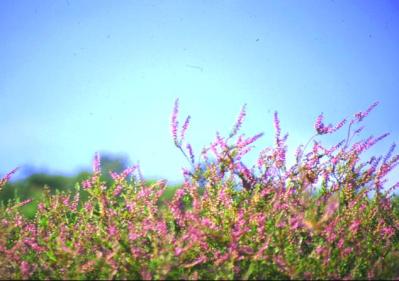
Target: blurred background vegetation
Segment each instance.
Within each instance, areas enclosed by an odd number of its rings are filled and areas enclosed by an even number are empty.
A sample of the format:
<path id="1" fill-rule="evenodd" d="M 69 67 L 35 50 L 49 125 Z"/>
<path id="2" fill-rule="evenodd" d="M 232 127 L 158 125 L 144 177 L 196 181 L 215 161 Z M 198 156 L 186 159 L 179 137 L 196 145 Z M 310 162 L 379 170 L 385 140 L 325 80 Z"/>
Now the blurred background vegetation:
<path id="1" fill-rule="evenodd" d="M 45 187 L 48 187 L 51 193 L 54 194 L 58 192 L 69 192 L 76 193 L 75 185 L 91 177 L 92 172 L 88 170 L 83 170 L 78 172 L 74 175 L 68 176 L 63 175 L 51 174 L 44 172 L 33 172 L 20 179 L 13 181 L 12 179 L 0 192 L 0 204 L 4 206 L 14 202 L 21 202 L 27 199 L 32 199 L 32 202 L 22 207 L 21 211 L 24 216 L 31 218 L 35 216 L 37 206 L 43 195 L 43 191 Z M 129 166 L 129 160 L 126 156 L 107 154 L 102 154 L 101 157 L 102 179 L 110 186 L 112 179 L 109 172 L 112 171 L 120 173 Z M 160 203 L 164 203 L 172 198 L 179 185 L 168 185 L 166 190 L 160 200 Z M 83 202 L 88 198 L 88 193 L 81 189 L 80 193 L 80 197 Z M 149 185 L 154 183 L 159 179 L 145 179 L 145 183 Z"/>

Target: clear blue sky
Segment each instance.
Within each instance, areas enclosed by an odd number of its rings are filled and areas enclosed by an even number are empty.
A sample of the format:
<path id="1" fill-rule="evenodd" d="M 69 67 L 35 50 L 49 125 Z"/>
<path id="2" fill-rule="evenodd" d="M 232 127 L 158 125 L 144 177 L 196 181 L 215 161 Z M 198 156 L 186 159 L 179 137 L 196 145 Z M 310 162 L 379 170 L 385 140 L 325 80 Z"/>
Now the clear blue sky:
<path id="1" fill-rule="evenodd" d="M 399 1 L 202 1 L 51 1 L 29 1 L 1 0 L 0 5 L 0 172 L 4 173 L 16 166 L 44 168 L 51 172 L 72 173 L 83 167 L 90 167 L 93 154 L 97 151 L 126 154 L 134 164 L 139 160 L 146 177 L 158 176 L 175 181 L 180 179 L 181 167 L 188 164 L 173 144 L 169 131 L 170 117 L 175 97 L 180 97 L 182 115 L 191 114 L 193 123 L 187 135 L 197 153 L 214 138 L 217 129 L 223 134 L 229 133 L 242 104 L 247 103 L 248 115 L 242 131 L 249 135 L 262 131 L 266 134 L 258 143 L 258 149 L 273 142 L 273 111 L 279 111 L 283 131 L 289 131 L 290 154 L 299 143 L 305 143 L 313 133 L 314 119 L 323 111 L 327 120 L 333 122 L 363 109 L 376 100 L 382 102 L 366 121 L 367 132 L 376 135 L 391 131 L 391 136 L 375 148 L 374 153 L 384 153 L 399 137 Z"/>

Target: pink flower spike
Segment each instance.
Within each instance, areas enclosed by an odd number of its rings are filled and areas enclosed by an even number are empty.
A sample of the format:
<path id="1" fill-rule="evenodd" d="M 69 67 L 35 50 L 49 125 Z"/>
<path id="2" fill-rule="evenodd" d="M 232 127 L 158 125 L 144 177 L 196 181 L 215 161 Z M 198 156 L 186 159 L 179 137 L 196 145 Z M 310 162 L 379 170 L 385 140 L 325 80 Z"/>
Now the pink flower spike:
<path id="1" fill-rule="evenodd" d="M 19 168 L 18 167 L 14 169 L 5 175 L 0 181 L 0 188 L 6 184 L 10 179 L 12 175 L 16 173 L 16 172 Z"/>
<path id="2" fill-rule="evenodd" d="M 338 130 L 344 126 L 347 121 L 346 117 L 345 119 L 344 119 L 336 125 L 334 129 L 333 130 L 334 132 Z"/>
<path id="3" fill-rule="evenodd" d="M 174 107 L 171 119 L 171 130 L 173 139 L 176 146 L 178 146 L 177 133 L 178 127 L 178 123 L 177 119 L 179 108 L 179 98 L 178 98 L 175 100 Z"/>
<path id="4" fill-rule="evenodd" d="M 27 199 L 13 206 L 13 208 L 17 208 L 22 207 L 32 202 L 33 201 L 30 197 L 29 199 Z"/>
<path id="5" fill-rule="evenodd" d="M 195 162 L 195 158 L 192 147 L 190 144 L 186 144 L 188 145 L 186 146 L 189 153 L 189 156 L 192 164 L 196 163 Z"/>
<path id="6" fill-rule="evenodd" d="M 229 138 L 230 138 L 236 135 L 242 125 L 244 119 L 246 115 L 246 105 L 245 103 L 242 107 L 239 115 L 231 132 L 229 136 Z"/>
<path id="7" fill-rule="evenodd" d="M 20 266 L 21 273 L 24 278 L 28 278 L 30 277 L 32 273 L 30 264 L 28 262 L 24 261 L 23 260 Z"/>
<path id="8" fill-rule="evenodd" d="M 322 135 L 328 133 L 328 131 L 332 129 L 331 127 L 325 127 L 324 122 L 323 124 L 323 119 L 324 117 L 322 112 L 317 118 L 315 123 L 314 127 L 319 135 Z"/>
<path id="9" fill-rule="evenodd" d="M 184 140 L 186 132 L 189 126 L 189 122 L 190 122 L 191 117 L 190 115 L 188 116 L 187 117 L 183 125 L 180 138 L 180 142 L 182 142 Z"/>
<path id="10" fill-rule="evenodd" d="M 94 173 L 98 174 L 99 173 L 101 172 L 101 167 L 100 154 L 97 152 L 94 157 L 93 164 L 93 169 Z"/>
<path id="11" fill-rule="evenodd" d="M 114 225 L 110 225 L 108 228 L 108 233 L 110 236 L 114 236 L 113 237 L 118 235 L 118 231 L 116 227 Z"/>
<path id="12" fill-rule="evenodd" d="M 83 188 L 84 189 L 88 189 L 92 187 L 92 184 L 90 180 L 85 180 L 85 182 L 84 180 L 82 184 Z"/>
<path id="13" fill-rule="evenodd" d="M 274 125 L 276 132 L 276 139 L 278 143 L 279 141 L 279 139 L 281 134 L 280 121 L 278 117 L 278 113 L 279 112 L 275 111 L 274 116 Z"/>
<path id="14" fill-rule="evenodd" d="M 117 197 L 120 195 L 123 189 L 123 186 L 121 185 L 117 185 L 113 193 L 114 196 Z"/>
<path id="15" fill-rule="evenodd" d="M 353 121 L 361 122 L 364 118 L 368 116 L 368 114 L 379 104 L 378 100 L 377 102 L 375 102 L 364 112 L 359 112 L 355 114 L 355 118 L 357 118 Z"/>

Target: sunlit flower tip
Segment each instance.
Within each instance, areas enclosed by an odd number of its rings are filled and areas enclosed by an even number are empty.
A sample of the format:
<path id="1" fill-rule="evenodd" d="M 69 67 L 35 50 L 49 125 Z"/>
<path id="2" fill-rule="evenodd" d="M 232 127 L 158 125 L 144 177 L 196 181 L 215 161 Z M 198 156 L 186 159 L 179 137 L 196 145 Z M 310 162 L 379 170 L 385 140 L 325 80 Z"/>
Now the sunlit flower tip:
<path id="1" fill-rule="evenodd" d="M 188 129 L 191 117 L 190 115 L 188 116 L 187 117 L 183 125 L 181 133 L 181 142 L 185 137 L 185 136 L 187 129 Z"/>
<path id="2" fill-rule="evenodd" d="M 192 147 L 190 144 L 186 144 L 188 145 L 186 146 L 189 153 L 189 156 L 192 164 L 196 163 L 195 162 L 195 159 Z"/>
<path id="3" fill-rule="evenodd" d="M 276 110 L 274 113 L 274 126 L 276 131 L 276 135 L 279 139 L 280 133 L 281 135 L 280 121 L 278 116 L 278 112 Z"/>
<path id="4" fill-rule="evenodd" d="M 13 174 L 15 174 L 19 168 L 20 167 L 18 167 L 14 169 L 8 173 L 1 179 L 0 180 L 0 187 L 1 187 L 7 183 L 9 181 Z"/>
<path id="5" fill-rule="evenodd" d="M 101 169 L 101 165 L 100 154 L 97 152 L 94 157 L 93 164 L 93 169 L 94 173 L 100 173 Z"/>
<path id="6" fill-rule="evenodd" d="M 365 112 L 359 112 L 355 114 L 355 118 L 356 118 L 358 122 L 362 121 L 364 118 L 368 116 L 368 114 L 380 103 L 378 101 L 374 102 Z"/>
<path id="7" fill-rule="evenodd" d="M 119 179 L 119 177 L 118 173 L 111 171 L 109 173 L 112 179 L 115 180 L 115 181 Z"/>
<path id="8" fill-rule="evenodd" d="M 245 103 L 242 107 L 238 117 L 237 118 L 232 130 L 230 134 L 230 137 L 232 137 L 237 134 L 237 133 L 242 125 L 243 122 L 246 115 L 246 105 Z"/>
<path id="9" fill-rule="evenodd" d="M 15 207 L 21 207 L 26 205 L 32 202 L 33 201 L 30 197 L 29 199 L 27 199 L 15 205 Z"/>
<path id="10" fill-rule="evenodd" d="M 323 119 L 324 117 L 322 112 L 317 118 L 315 123 L 314 126 L 314 127 L 318 134 L 325 134 L 325 130 L 326 130 L 324 125 L 323 123 Z"/>
<path id="11" fill-rule="evenodd" d="M 347 119 L 343 119 L 342 121 L 337 124 L 333 130 L 336 131 L 340 129 L 342 126 L 343 128 L 343 126 L 347 121 Z"/>
<path id="12" fill-rule="evenodd" d="M 175 101 L 173 110 L 171 120 L 171 130 L 173 139 L 176 145 L 178 144 L 177 137 L 178 123 L 177 118 L 179 107 L 179 100 L 178 97 Z"/>
<path id="13" fill-rule="evenodd" d="M 397 144 L 393 143 L 390 148 L 388 152 L 385 156 L 383 160 L 384 165 L 386 162 L 387 164 L 387 161 L 391 158 L 392 154 L 396 147 L 396 145 Z"/>
<path id="14" fill-rule="evenodd" d="M 377 105 L 378 107 L 379 101 L 377 101 L 373 103 L 366 111 L 367 114 L 371 112 Z"/>
<path id="15" fill-rule="evenodd" d="M 296 150 L 295 152 L 295 156 L 297 160 L 302 154 L 303 152 L 303 145 L 299 145 Z"/>
<path id="16" fill-rule="evenodd" d="M 263 133 L 259 133 L 243 141 L 241 141 L 236 145 L 240 148 L 242 148 L 249 145 L 253 143 L 263 136 L 265 134 Z"/>

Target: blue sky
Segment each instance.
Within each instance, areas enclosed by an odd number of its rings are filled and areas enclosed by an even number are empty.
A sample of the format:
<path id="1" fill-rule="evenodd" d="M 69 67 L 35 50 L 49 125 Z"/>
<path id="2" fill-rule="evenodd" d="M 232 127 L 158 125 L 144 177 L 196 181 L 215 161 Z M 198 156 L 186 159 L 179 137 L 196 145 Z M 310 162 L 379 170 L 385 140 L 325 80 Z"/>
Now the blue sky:
<path id="1" fill-rule="evenodd" d="M 262 131 L 266 134 L 258 143 L 257 151 L 273 142 L 273 113 L 276 109 L 280 114 L 282 129 L 290 133 L 289 143 L 291 155 L 299 143 L 305 143 L 313 133 L 314 119 L 323 111 L 328 121 L 335 122 L 368 106 L 378 99 L 381 103 L 365 122 L 367 133 L 377 135 L 390 131 L 391 136 L 372 150 L 378 154 L 386 153 L 391 143 L 399 140 L 398 110 L 399 100 L 399 1 L 137 1 L 26 1 L 2 0 L 0 4 L 0 131 L 0 173 L 5 172 L 17 166 L 32 166 L 52 172 L 69 174 L 90 165 L 93 154 L 98 151 L 127 155 L 133 163 L 139 162 L 146 177 L 162 177 L 174 181 L 181 180 L 181 167 L 188 165 L 174 145 L 170 135 L 170 116 L 175 98 L 180 97 L 182 118 L 187 114 L 192 115 L 192 123 L 187 136 L 196 152 L 213 140 L 217 129 L 224 135 L 229 132 L 242 105 L 247 102 L 247 118 L 242 131 L 249 135 Z M 332 143 L 335 138 L 323 137 L 323 141 Z"/>

